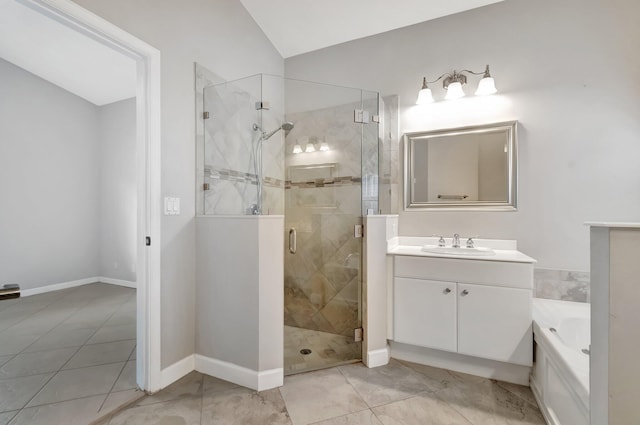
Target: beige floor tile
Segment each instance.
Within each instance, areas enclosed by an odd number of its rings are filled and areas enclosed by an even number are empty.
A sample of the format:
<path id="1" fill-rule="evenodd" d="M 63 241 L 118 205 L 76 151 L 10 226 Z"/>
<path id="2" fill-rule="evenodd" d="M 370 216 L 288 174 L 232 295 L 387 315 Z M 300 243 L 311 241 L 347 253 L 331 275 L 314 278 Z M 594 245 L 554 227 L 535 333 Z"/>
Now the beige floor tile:
<path id="1" fill-rule="evenodd" d="M 0 412 L 16 410 L 23 408 L 33 396 L 37 394 L 41 389 L 54 374 L 50 373 L 48 374 L 36 375 L 32 376 L 4 379 L 0 380 Z"/>
<path id="2" fill-rule="evenodd" d="M 285 404 L 278 389 L 257 392 L 244 388 L 237 388 L 225 391 L 211 392 L 203 396 L 202 413 L 202 425 L 287 425 L 291 423 Z"/>
<path id="3" fill-rule="evenodd" d="M 58 331 L 54 329 L 53 331 L 43 336 L 27 348 L 24 352 L 29 352 L 49 350 L 60 348 L 73 347 L 81 347 L 91 337 L 94 332 L 92 329 L 83 329 Z"/>
<path id="4" fill-rule="evenodd" d="M 127 324 L 129 325 L 109 326 L 105 326 L 99 329 L 87 342 L 87 344 L 93 344 L 117 341 L 126 340 L 135 340 L 136 336 L 136 324 Z"/>
<path id="5" fill-rule="evenodd" d="M 200 425 L 202 401 L 200 397 L 193 397 L 186 399 L 181 399 L 141 406 L 132 407 L 116 414 L 110 420 L 109 425 Z"/>
<path id="6" fill-rule="evenodd" d="M 479 383 L 486 381 L 485 378 L 434 367 L 405 361 L 397 361 L 420 373 L 426 377 L 426 383 L 432 391 L 439 391 L 456 385 Z"/>
<path id="7" fill-rule="evenodd" d="M 119 341 L 99 344 L 85 345 L 79 349 L 75 355 L 70 359 L 68 363 L 64 365 L 64 369 L 71 369 L 127 361 L 135 344 L 135 340 Z"/>
<path id="8" fill-rule="evenodd" d="M 137 389 L 136 376 L 136 361 L 128 361 L 123 369 L 114 386 L 112 392 L 128 390 Z"/>
<path id="9" fill-rule="evenodd" d="M 23 409 L 15 418 L 10 425 L 51 425 L 55 424 L 74 425 L 86 425 L 97 418 L 97 413 L 106 395 L 100 395 L 40 406 Z"/>
<path id="10" fill-rule="evenodd" d="M 106 412 L 111 412 L 122 407 L 122 406 L 131 404 L 145 396 L 145 394 L 143 391 L 136 389 L 127 389 L 129 390 L 111 392 L 107 397 L 101 407 L 99 413 L 102 414 Z"/>
<path id="11" fill-rule="evenodd" d="M 14 357 L 15 356 L 11 354 L 11 355 L 0 356 L 0 366 L 4 365 L 6 363 Z"/>
<path id="12" fill-rule="evenodd" d="M 370 409 L 354 413 L 320 422 L 316 422 L 316 423 L 312 425 L 382 425 L 382 423 L 375 415 Z"/>
<path id="13" fill-rule="evenodd" d="M 433 392 L 427 392 L 414 397 L 389 404 L 373 408 L 372 410 L 380 421 L 385 425 L 488 425 L 492 422 L 481 422 L 473 424 L 466 419 L 444 401 L 440 399 Z"/>
<path id="14" fill-rule="evenodd" d="M 77 398 L 109 393 L 112 387 L 124 366 L 124 362 L 120 363 L 110 364 L 77 369 L 64 370 L 57 373 L 27 406 L 30 407 L 51 403 L 55 403 L 70 400 Z"/>
<path id="15" fill-rule="evenodd" d="M 7 425 L 15 416 L 18 412 L 19 411 L 10 411 L 12 412 L 8 412 L 0 413 L 0 425 Z"/>
<path id="16" fill-rule="evenodd" d="M 39 339 L 42 335 L 34 334 L 20 334 L 7 330 L 0 333 L 0 355 L 4 356 L 9 355 L 14 355 L 19 353 Z"/>
<path id="17" fill-rule="evenodd" d="M 0 368 L 0 378 L 8 378 L 22 376 L 26 376 L 58 371 L 74 354 L 78 349 L 73 347 L 71 348 L 64 348 L 44 351 L 25 353 L 19 354 Z"/>
<path id="18" fill-rule="evenodd" d="M 437 397 L 445 401 L 473 424 L 490 425 L 545 425 L 545 422 L 538 408 L 489 380 L 485 380 L 480 383 L 472 384 L 468 383 L 449 387 L 436 393 Z"/>
<path id="19" fill-rule="evenodd" d="M 236 384 L 220 379 L 206 375 L 203 375 L 203 391 L 205 394 L 214 392 L 223 391 L 240 387 Z"/>
<path id="20" fill-rule="evenodd" d="M 533 406 L 538 407 L 537 403 L 530 387 L 516 384 L 499 381 L 494 381 L 494 383 L 498 385 L 533 405 Z"/>
<path id="21" fill-rule="evenodd" d="M 168 387 L 157 393 L 144 398 L 137 405 L 145 405 L 179 399 L 198 397 L 202 396 L 203 376 L 200 372 L 191 372 L 191 373 L 172 384 Z"/>
<path id="22" fill-rule="evenodd" d="M 339 369 L 368 405 L 369 407 L 373 407 L 408 398 L 423 392 L 430 390 L 427 384 L 424 376 L 410 368 L 392 359 L 388 365 L 374 368 L 369 368 L 360 363 L 341 367 Z"/>
<path id="23" fill-rule="evenodd" d="M 284 386 L 280 390 L 294 425 L 308 424 L 367 409 L 368 407 L 364 401 L 347 381 L 345 377 L 336 369 L 329 369 L 286 377 Z"/>

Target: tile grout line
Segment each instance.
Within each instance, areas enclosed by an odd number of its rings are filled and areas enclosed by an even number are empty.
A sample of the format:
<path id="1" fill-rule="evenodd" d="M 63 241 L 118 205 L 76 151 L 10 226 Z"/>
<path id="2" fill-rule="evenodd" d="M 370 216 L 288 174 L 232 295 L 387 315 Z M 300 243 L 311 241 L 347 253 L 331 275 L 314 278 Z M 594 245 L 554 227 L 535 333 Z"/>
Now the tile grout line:
<path id="1" fill-rule="evenodd" d="M 56 371 L 53 374 L 44 384 L 23 406 L 16 414 L 12 420 L 18 415 L 25 409 L 29 407 L 26 407 L 32 402 L 34 398 L 38 396 L 43 390 L 63 369 L 76 354 L 86 345 L 86 343 L 77 348 L 77 349 L 61 367 Z M 86 341 L 88 341 L 103 327 L 106 322 L 114 316 L 118 308 L 127 301 L 125 301 L 116 305 L 119 307 L 113 310 L 113 313 L 106 319 L 102 323 L 96 330 Z M 23 349 L 19 354 L 22 354 L 28 347 L 32 345 L 36 342 L 43 337 L 40 337 L 33 343 Z M 77 398 L 68 400 L 63 401 L 69 401 L 81 399 L 87 397 L 81 397 Z M 30 407 L 37 407 L 49 404 L 55 404 L 53 403 L 46 403 L 41 405 L 35 406 Z M 99 296 L 91 297 L 91 300 L 95 300 L 99 298 Z M 73 294 L 69 294 L 67 296 L 60 298 L 62 300 Z M 55 326 L 54 328 L 45 334 L 46 335 L 54 330 Z M 82 310 L 78 308 L 74 313 L 80 310 Z M 65 348 L 74 348 L 72 347 L 62 347 Z M 70 314 L 67 318 L 71 316 Z M 38 310 L 38 312 L 40 311 L 42 310 Z M 126 367 L 126 360 L 125 365 Z M 52 372 L 47 372 L 50 373 Z M 108 397 L 108 392 L 107 395 Z M 105 399 L 106 401 L 106 396 Z"/>

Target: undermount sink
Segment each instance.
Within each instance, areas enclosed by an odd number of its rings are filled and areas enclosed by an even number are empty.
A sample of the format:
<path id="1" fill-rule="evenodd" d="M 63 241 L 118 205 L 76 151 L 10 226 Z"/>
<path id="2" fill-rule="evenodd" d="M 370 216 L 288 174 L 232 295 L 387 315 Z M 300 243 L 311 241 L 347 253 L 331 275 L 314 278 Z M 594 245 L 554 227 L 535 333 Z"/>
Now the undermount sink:
<path id="1" fill-rule="evenodd" d="M 474 256 L 488 256 L 495 255 L 495 251 L 492 248 L 478 247 L 471 248 L 461 247 L 456 248 L 452 247 L 442 247 L 435 245 L 424 245 L 421 250 L 425 252 L 447 255 Z"/>

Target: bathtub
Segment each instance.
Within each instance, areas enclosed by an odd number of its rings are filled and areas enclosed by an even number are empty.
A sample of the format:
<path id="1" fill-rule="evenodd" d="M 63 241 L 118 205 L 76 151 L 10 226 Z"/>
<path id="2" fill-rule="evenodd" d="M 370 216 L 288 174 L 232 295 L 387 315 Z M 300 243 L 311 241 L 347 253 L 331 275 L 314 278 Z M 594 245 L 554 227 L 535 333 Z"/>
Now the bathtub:
<path id="1" fill-rule="evenodd" d="M 535 346 L 535 361 L 531 378 L 531 388 L 549 425 L 589 425 L 589 357 L 588 352 L 590 345 L 590 304 L 542 299 L 535 298 L 533 304 L 533 323 Z"/>

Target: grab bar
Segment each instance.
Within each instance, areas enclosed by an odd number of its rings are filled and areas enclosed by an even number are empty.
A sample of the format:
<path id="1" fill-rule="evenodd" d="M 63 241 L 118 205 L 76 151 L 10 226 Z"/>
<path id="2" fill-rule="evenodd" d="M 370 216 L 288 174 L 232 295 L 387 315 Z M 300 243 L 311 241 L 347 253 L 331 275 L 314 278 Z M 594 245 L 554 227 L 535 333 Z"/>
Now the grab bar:
<path id="1" fill-rule="evenodd" d="M 295 254 L 297 249 L 297 237 L 295 228 L 291 228 L 289 231 L 289 251 L 291 254 Z"/>

